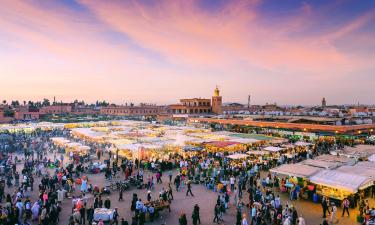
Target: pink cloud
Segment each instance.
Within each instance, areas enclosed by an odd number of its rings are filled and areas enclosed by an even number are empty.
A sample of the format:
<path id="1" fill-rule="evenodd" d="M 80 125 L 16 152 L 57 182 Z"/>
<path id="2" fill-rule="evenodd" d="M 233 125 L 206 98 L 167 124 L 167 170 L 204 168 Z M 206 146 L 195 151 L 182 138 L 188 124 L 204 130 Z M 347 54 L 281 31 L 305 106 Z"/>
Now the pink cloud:
<path id="1" fill-rule="evenodd" d="M 163 1 L 155 7 L 140 4 L 136 1 L 130 2 L 116 2 L 90 1 L 82 0 L 81 3 L 87 6 L 99 19 L 114 29 L 127 35 L 140 46 L 157 51 L 174 63 L 184 63 L 197 65 L 220 66 L 242 61 L 256 65 L 270 70 L 274 70 L 281 66 L 290 71 L 312 71 L 321 72 L 333 67 L 343 69 L 354 66 L 358 63 L 333 46 L 331 38 L 324 42 L 317 41 L 318 37 L 314 36 L 310 37 L 296 38 L 290 36 L 290 29 L 297 30 L 308 23 L 303 23 L 314 18 L 307 18 L 313 9 L 308 5 L 304 5 L 301 10 L 301 14 L 283 24 L 278 24 L 281 28 L 261 26 L 256 17 L 262 17 L 254 10 L 249 11 L 249 7 L 243 7 L 244 2 L 239 3 L 235 1 L 222 10 L 216 13 L 210 13 L 199 9 L 193 1 Z M 349 28 L 343 28 L 337 32 L 336 36 L 357 28 L 364 22 L 360 21 L 349 24 Z"/>

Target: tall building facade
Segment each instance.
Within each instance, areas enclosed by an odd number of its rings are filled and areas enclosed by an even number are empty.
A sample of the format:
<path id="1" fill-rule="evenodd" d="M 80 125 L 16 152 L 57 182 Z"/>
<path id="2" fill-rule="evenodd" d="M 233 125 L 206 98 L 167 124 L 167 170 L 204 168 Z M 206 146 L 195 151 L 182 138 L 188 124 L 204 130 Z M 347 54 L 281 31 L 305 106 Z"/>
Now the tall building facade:
<path id="1" fill-rule="evenodd" d="M 322 107 L 326 107 L 326 100 L 323 96 L 322 103 Z"/>
<path id="2" fill-rule="evenodd" d="M 214 91 L 214 95 L 212 97 L 212 112 L 216 114 L 221 114 L 223 113 L 222 104 L 222 96 L 220 96 L 220 91 L 217 86 Z"/>

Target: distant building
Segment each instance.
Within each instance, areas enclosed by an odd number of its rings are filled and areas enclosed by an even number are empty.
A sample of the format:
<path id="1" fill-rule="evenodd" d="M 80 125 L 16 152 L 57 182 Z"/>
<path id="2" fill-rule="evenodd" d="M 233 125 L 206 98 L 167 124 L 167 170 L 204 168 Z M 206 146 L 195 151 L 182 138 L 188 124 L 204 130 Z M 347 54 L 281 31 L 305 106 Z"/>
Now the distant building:
<path id="1" fill-rule="evenodd" d="M 222 96 L 220 96 L 220 92 L 217 86 L 214 91 L 214 95 L 212 97 L 212 112 L 216 114 L 221 114 L 223 113 L 222 104 Z"/>
<path id="2" fill-rule="evenodd" d="M 67 104 L 61 104 L 57 105 L 44 106 L 40 109 L 40 113 L 43 114 L 70 114 L 72 111 L 72 106 Z"/>
<path id="3" fill-rule="evenodd" d="M 37 120 L 40 118 L 40 114 L 41 114 L 39 109 L 33 109 L 26 105 L 27 106 L 19 106 L 16 110 L 14 115 L 14 119 L 19 120 Z"/>
<path id="4" fill-rule="evenodd" d="M 221 114 L 223 113 L 222 102 L 222 97 L 220 96 L 220 92 L 217 86 L 212 97 L 212 102 L 211 99 L 200 98 L 180 99 L 180 103 L 178 104 L 173 104 L 168 106 L 168 112 L 172 114 L 209 114 L 213 113 L 217 114 Z"/>
<path id="5" fill-rule="evenodd" d="M 175 114 L 207 114 L 212 112 L 210 99 L 194 98 L 190 98 L 192 99 L 182 99 L 180 100 L 180 104 L 174 104 L 168 106 L 170 113 Z"/>
<path id="6" fill-rule="evenodd" d="M 322 103 L 322 107 L 326 107 L 327 106 L 326 101 L 326 100 L 323 96 Z"/>
<path id="7" fill-rule="evenodd" d="M 100 114 L 108 115 L 121 116 L 154 116 L 158 115 L 162 112 L 163 108 L 159 106 L 153 105 L 141 104 L 143 105 L 135 106 L 112 106 L 102 107 L 100 110 Z"/>

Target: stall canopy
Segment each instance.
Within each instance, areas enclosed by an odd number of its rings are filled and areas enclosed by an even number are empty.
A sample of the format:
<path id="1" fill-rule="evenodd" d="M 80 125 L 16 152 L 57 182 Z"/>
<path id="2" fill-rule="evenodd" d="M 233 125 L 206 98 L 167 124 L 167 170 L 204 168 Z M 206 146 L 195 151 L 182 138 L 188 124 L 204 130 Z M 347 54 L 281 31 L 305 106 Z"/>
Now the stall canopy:
<path id="1" fill-rule="evenodd" d="M 212 141 L 210 142 L 206 142 L 205 144 L 215 147 L 219 148 L 223 148 L 235 145 L 242 144 L 238 142 L 228 141 Z"/>
<path id="2" fill-rule="evenodd" d="M 375 162 L 375 154 L 371 155 L 369 158 L 368 156 L 368 161 L 373 162 Z"/>
<path id="3" fill-rule="evenodd" d="M 237 138 L 235 139 L 231 139 L 230 141 L 238 142 L 244 144 L 251 144 L 259 142 L 259 140 L 253 139 Z"/>
<path id="4" fill-rule="evenodd" d="M 342 165 L 354 165 L 356 162 L 357 161 L 353 158 L 351 158 L 343 156 L 338 156 L 325 154 L 323 155 L 322 155 L 315 157 L 315 160 L 327 161 L 328 162 L 336 162 L 341 164 Z"/>
<path id="5" fill-rule="evenodd" d="M 311 143 L 300 141 L 297 142 L 293 145 L 297 146 L 304 147 L 312 145 Z"/>
<path id="6" fill-rule="evenodd" d="M 263 150 L 271 152 L 278 152 L 284 150 L 284 148 L 277 147 L 271 146 L 267 146 L 269 147 L 265 147 Z"/>
<path id="7" fill-rule="evenodd" d="M 356 174 L 351 174 L 344 172 L 343 172 L 336 170 L 323 170 L 310 177 L 310 181 L 313 183 L 333 188 L 340 189 L 347 191 L 351 193 L 356 193 L 361 186 L 366 182 L 367 178 L 364 176 Z"/>
<path id="8" fill-rule="evenodd" d="M 367 165 L 355 164 L 357 165 L 351 166 L 343 166 L 338 168 L 337 171 L 343 172 L 345 173 L 357 175 L 358 174 L 367 178 L 366 182 L 362 185 L 361 185 L 360 189 L 366 188 L 373 185 L 375 180 L 375 165 L 374 163 L 372 167 L 370 167 Z"/>
<path id="9" fill-rule="evenodd" d="M 296 164 L 285 164 L 271 169 L 270 172 L 283 175 L 289 176 L 293 176 L 303 178 L 307 178 L 317 173 L 323 169 L 315 167 L 298 163 Z"/>
<path id="10" fill-rule="evenodd" d="M 337 150 L 336 152 L 340 155 L 342 155 L 350 157 L 361 158 L 366 158 L 374 154 L 375 154 L 375 146 L 373 145 L 358 145 L 354 147 L 347 147 L 341 150 Z"/>
<path id="11" fill-rule="evenodd" d="M 227 158 L 236 160 L 237 159 L 243 159 L 249 156 L 246 154 L 234 154 L 232 155 L 227 156 Z"/>
<path id="12" fill-rule="evenodd" d="M 341 163 L 335 162 L 326 161 L 320 160 L 312 159 L 308 159 L 301 162 L 302 164 L 316 167 L 326 169 L 332 169 L 337 168 L 340 164 Z"/>
<path id="13" fill-rule="evenodd" d="M 265 155 L 269 154 L 269 152 L 263 151 L 248 151 L 247 154 L 252 155 Z"/>
<path id="14" fill-rule="evenodd" d="M 203 150 L 203 148 L 198 146 L 194 146 L 188 145 L 186 146 L 184 146 L 183 149 L 185 151 L 199 151 Z"/>

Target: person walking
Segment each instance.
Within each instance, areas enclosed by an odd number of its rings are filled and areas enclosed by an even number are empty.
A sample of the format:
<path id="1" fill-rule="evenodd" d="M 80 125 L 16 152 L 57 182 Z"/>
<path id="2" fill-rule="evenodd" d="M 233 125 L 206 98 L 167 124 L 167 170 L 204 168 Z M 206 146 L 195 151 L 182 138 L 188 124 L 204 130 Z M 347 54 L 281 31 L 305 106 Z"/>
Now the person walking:
<path id="1" fill-rule="evenodd" d="M 119 197 L 118 201 L 123 201 L 123 188 L 124 187 L 120 186 Z"/>
<path id="2" fill-rule="evenodd" d="M 219 223 L 219 220 L 220 208 L 219 204 L 216 204 L 214 210 L 214 217 L 213 222 Z"/>
<path id="3" fill-rule="evenodd" d="M 179 225 L 187 225 L 187 221 L 186 214 L 182 212 L 181 213 L 179 220 Z"/>
<path id="4" fill-rule="evenodd" d="M 200 209 L 198 205 L 199 204 L 195 204 L 192 215 L 193 225 L 196 225 L 201 224 L 200 217 L 199 209 L 200 211 Z"/>
<path id="5" fill-rule="evenodd" d="M 343 209 L 342 214 L 342 218 L 344 215 L 346 211 L 349 218 L 350 214 L 349 216 L 349 211 L 350 201 L 346 198 L 345 198 L 342 203 L 342 207 Z"/>
<path id="6" fill-rule="evenodd" d="M 330 221 L 332 224 L 335 223 L 339 222 L 338 221 L 337 214 L 337 208 L 335 204 L 335 203 L 332 202 L 331 218 Z"/>
<path id="7" fill-rule="evenodd" d="M 173 194 L 173 190 L 171 186 L 170 187 L 170 183 L 169 183 L 167 191 L 168 193 L 168 197 L 171 201 L 172 200 L 174 199 Z"/>
<path id="8" fill-rule="evenodd" d="M 187 189 L 186 196 L 188 196 L 189 192 L 193 198 L 194 196 L 191 189 L 191 181 L 188 181 L 187 184 Z"/>
<path id="9" fill-rule="evenodd" d="M 323 196 L 321 204 L 322 205 L 323 215 L 323 216 L 321 217 L 326 218 L 326 213 L 328 208 L 326 198 L 327 197 Z"/>

